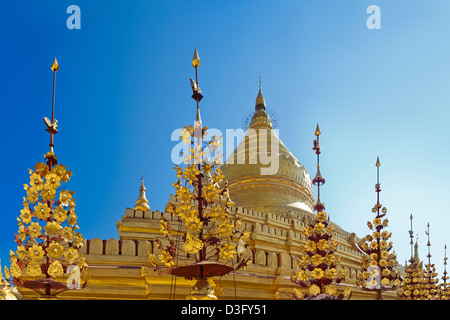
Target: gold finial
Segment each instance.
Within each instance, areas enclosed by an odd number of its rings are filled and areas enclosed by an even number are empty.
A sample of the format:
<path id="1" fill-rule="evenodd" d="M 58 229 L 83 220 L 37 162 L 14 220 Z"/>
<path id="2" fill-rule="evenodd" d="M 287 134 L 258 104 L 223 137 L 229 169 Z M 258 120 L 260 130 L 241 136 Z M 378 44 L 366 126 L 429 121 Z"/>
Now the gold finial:
<path id="1" fill-rule="evenodd" d="M 201 116 L 200 114 L 200 110 L 198 106 L 197 108 L 196 119 L 196 123 L 198 122 L 201 127 L 202 124 Z"/>
<path id="2" fill-rule="evenodd" d="M 379 167 L 380 165 L 379 157 L 377 155 L 377 159 L 376 166 Z"/>
<path id="3" fill-rule="evenodd" d="M 55 56 L 53 63 L 51 67 L 51 70 L 55 72 L 59 70 L 59 65 Z"/>
<path id="4" fill-rule="evenodd" d="M 199 67 L 201 62 L 199 57 L 197 49 L 195 48 L 194 54 L 192 62 L 192 66 L 195 68 Z"/>
<path id="5" fill-rule="evenodd" d="M 261 77 L 260 75 L 259 77 L 259 91 L 256 99 L 255 106 L 255 110 L 261 109 L 265 109 L 266 105 L 265 100 L 262 94 Z"/>
<path id="6" fill-rule="evenodd" d="M 316 137 L 317 136 L 321 135 L 321 130 L 320 132 L 319 124 L 317 124 L 315 132 Z"/>
<path id="7" fill-rule="evenodd" d="M 419 245 L 418 244 L 418 235 L 417 235 L 415 244 L 414 245 L 414 261 L 417 261 L 415 262 L 420 263 L 420 261 L 418 249 Z"/>
<path id="8" fill-rule="evenodd" d="M 146 189 L 144 183 L 144 175 L 142 175 L 141 182 L 140 190 L 140 194 L 137 200 L 136 199 L 136 204 L 134 208 L 134 210 L 141 210 L 145 212 L 145 211 L 150 210 L 150 208 L 148 204 L 148 200 L 146 198 Z"/>

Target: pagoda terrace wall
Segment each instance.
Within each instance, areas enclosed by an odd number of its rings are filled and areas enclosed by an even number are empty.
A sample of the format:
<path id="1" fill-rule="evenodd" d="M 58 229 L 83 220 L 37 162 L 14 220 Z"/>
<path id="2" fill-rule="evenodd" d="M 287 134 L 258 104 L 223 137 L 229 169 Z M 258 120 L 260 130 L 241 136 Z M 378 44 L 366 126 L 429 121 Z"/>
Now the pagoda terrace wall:
<path id="1" fill-rule="evenodd" d="M 107 240 L 96 238 L 85 240 L 85 245 L 80 251 L 87 257 L 89 282 L 86 289 L 62 293 L 60 298 L 81 299 L 169 299 L 174 281 L 172 276 L 164 272 L 159 276 L 148 263 L 148 253 L 156 255 L 160 253 L 155 240 L 163 238 L 159 226 L 162 213 L 157 210 L 144 212 L 127 208 L 121 221 L 117 221 L 120 240 L 112 238 Z M 251 298 L 256 299 L 291 299 L 293 290 L 298 287 L 290 281 L 291 274 L 297 272 L 300 253 L 299 248 L 306 240 L 303 230 L 309 214 L 295 213 L 284 215 L 254 211 L 238 207 L 231 209 L 230 218 L 236 215 L 240 217 L 242 222 L 239 230 L 247 230 L 251 233 L 246 254 L 253 262 L 244 268 L 219 278 L 210 279 L 219 299 Z M 343 288 L 350 286 L 355 289 L 355 299 L 371 299 L 371 293 L 364 292 L 353 286 L 360 271 L 360 261 L 362 254 L 353 246 L 352 241 L 358 240 L 355 235 L 347 232 L 333 223 L 335 227 L 333 237 L 338 243 L 336 255 L 341 256 L 341 266 L 347 271 L 347 278 L 344 284 L 337 287 Z M 194 281 L 177 278 L 176 283 L 176 299 L 184 299 L 193 285 Z M 178 226 L 177 217 L 165 212 L 164 217 L 174 227 Z M 180 259 L 180 263 L 186 263 L 186 259 Z"/>
<path id="2" fill-rule="evenodd" d="M 288 277 L 293 271 L 297 270 L 300 253 L 300 246 L 307 240 L 303 232 L 307 220 L 314 218 L 313 214 L 293 212 L 288 216 L 275 213 L 254 211 L 239 207 L 232 207 L 230 211 L 230 219 L 237 215 L 243 222 L 239 229 L 241 231 L 246 230 L 250 232 L 249 249 L 248 253 L 252 258 L 253 264 L 247 267 L 248 272 L 254 269 L 259 274 L 265 273 L 270 274 L 281 274 Z M 346 281 L 350 284 L 354 284 L 360 272 L 360 262 L 362 255 L 354 246 L 351 239 L 358 241 L 354 234 L 346 231 L 332 222 L 331 223 L 335 228 L 332 238 L 337 241 L 337 255 L 341 256 L 341 266 L 346 270 L 348 277 Z M 121 222 L 118 221 L 118 228 L 129 225 L 139 225 L 143 228 L 147 228 L 151 225 L 158 226 L 153 229 L 158 228 L 162 213 L 157 210 L 144 212 L 127 208 Z M 164 213 L 165 218 L 176 230 L 177 224 L 177 217 L 168 213 Z M 158 255 L 159 251 L 155 245 L 154 240 L 147 240 L 153 251 L 148 251 Z M 149 239 L 163 238 L 157 233 L 148 234 Z M 176 202 L 175 198 L 171 196 L 171 201 Z"/>

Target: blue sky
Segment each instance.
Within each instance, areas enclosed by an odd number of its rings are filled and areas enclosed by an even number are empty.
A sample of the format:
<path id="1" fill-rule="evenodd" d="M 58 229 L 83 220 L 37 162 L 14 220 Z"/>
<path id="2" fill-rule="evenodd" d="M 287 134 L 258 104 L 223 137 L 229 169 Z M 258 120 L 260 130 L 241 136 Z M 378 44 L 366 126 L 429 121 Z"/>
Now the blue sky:
<path id="1" fill-rule="evenodd" d="M 414 215 L 414 232 L 418 234 L 421 259 L 426 258 L 426 223 L 430 223 L 433 260 L 441 276 L 444 244 L 449 244 L 449 155 L 450 45 L 448 38 L 450 3 L 446 0 L 422 1 L 345 0 L 301 1 L 106 1 L 3 1 L 0 5 L 1 83 L 3 122 L 1 129 L 3 181 L 1 191 L 0 257 L 3 265 L 8 262 L 8 251 L 15 248 L 16 219 L 22 206 L 23 184 L 29 182 L 28 171 L 48 150 L 49 137 L 41 117 L 51 115 L 52 74 L 50 66 L 56 56 L 61 68 L 57 75 L 55 116 L 59 123 L 59 132 L 55 138 L 55 151 L 60 161 L 74 172 L 69 187 L 75 191 L 80 230 L 86 238 L 118 238 L 116 226 L 126 207 L 132 207 L 138 195 L 139 179 L 143 173 L 152 210 L 163 210 L 176 178 L 170 156 L 175 143 L 170 140 L 172 131 L 194 121 L 195 109 L 188 78 L 195 75 L 190 64 L 194 49 L 198 49 L 202 63 L 199 69 L 200 86 L 205 96 L 201 103 L 202 121 L 210 127 L 222 130 L 239 128 L 245 115 L 254 108 L 260 74 L 266 105 L 278 114 L 280 138 L 311 174 L 315 173 L 315 156 L 311 147 L 316 123 L 321 124 L 321 171 L 327 182 L 320 192 L 330 218 L 346 230 L 361 237 L 368 233 L 366 222 L 373 218 L 371 209 L 375 203 L 376 157 L 380 156 L 381 201 L 387 208 L 395 249 L 402 264 L 409 256 L 409 215 Z M 381 8 L 381 30 L 368 30 L 366 7 L 374 4 Z M 76 4 L 81 10 L 81 30 L 68 30 L 66 7 Z"/>

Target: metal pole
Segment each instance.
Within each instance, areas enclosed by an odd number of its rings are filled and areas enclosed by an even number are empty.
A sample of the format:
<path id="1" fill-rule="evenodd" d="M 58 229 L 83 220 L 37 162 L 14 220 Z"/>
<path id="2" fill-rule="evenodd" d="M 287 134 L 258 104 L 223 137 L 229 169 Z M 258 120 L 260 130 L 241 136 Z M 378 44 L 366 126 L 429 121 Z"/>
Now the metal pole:
<path id="1" fill-rule="evenodd" d="M 53 126 L 54 122 L 54 112 L 55 94 L 55 90 L 56 74 L 56 70 L 53 70 L 54 74 L 53 79 L 53 86 L 52 103 L 52 114 L 51 123 Z M 53 152 L 53 146 L 54 148 L 53 139 L 53 132 L 50 132 L 50 151 Z M 51 167 L 50 170 L 51 172 Z"/>

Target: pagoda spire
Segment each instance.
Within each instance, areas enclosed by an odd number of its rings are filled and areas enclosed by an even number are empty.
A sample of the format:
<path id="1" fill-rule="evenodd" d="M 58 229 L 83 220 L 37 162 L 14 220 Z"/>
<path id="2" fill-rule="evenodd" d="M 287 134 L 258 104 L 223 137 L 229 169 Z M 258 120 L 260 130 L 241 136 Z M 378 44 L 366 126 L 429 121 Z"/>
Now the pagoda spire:
<path id="1" fill-rule="evenodd" d="M 319 129 L 319 124 L 317 124 L 315 132 L 316 139 L 313 142 L 314 146 L 313 151 L 314 149 L 317 156 L 317 170 L 316 175 L 312 182 L 313 182 L 313 185 L 316 185 L 318 194 L 316 203 L 314 207 L 314 210 L 318 212 L 322 211 L 326 208 L 325 207 L 323 203 L 321 203 L 320 196 L 320 186 L 324 184 L 325 180 L 322 176 L 321 172 L 320 171 L 320 161 L 319 156 L 321 152 L 321 148 L 319 142 L 319 137 L 321 134 L 320 127 Z"/>
<path id="2" fill-rule="evenodd" d="M 255 112 L 254 112 L 249 125 L 249 128 L 254 129 L 273 129 L 273 124 L 271 119 L 266 110 L 266 103 L 262 91 L 261 80 L 261 76 L 259 76 L 259 89 L 258 94 L 256 98 L 255 105 Z"/>
<path id="3" fill-rule="evenodd" d="M 259 76 L 259 91 L 256 99 L 255 106 L 255 111 L 256 111 L 260 109 L 266 109 L 266 105 L 265 100 L 262 93 L 261 76 Z"/>
<path id="4" fill-rule="evenodd" d="M 196 137 L 199 144 L 200 144 L 203 137 L 202 126 L 199 104 L 203 97 L 201 90 L 199 86 L 198 75 L 198 68 L 201 63 L 197 49 L 195 48 L 194 54 L 192 62 L 192 66 L 195 68 L 195 81 L 190 78 L 191 86 L 193 91 L 192 98 L 197 102 L 196 119 L 194 129 L 194 137 Z"/>
<path id="5" fill-rule="evenodd" d="M 444 248 L 444 266 L 443 279 L 445 284 L 447 279 L 447 270 L 446 272 L 447 261 L 448 259 L 446 255 L 447 249 L 447 245 L 445 245 Z"/>
<path id="6" fill-rule="evenodd" d="M 52 108 L 51 121 L 46 117 L 44 117 L 44 121 L 47 127 L 46 131 L 50 133 L 50 145 L 49 143 L 50 151 L 47 157 L 47 163 L 51 172 L 53 166 L 57 164 L 56 158 L 53 153 L 54 143 L 54 135 L 57 134 L 57 121 L 54 116 L 55 100 L 55 92 L 56 76 L 56 72 L 59 71 L 59 65 L 57 61 L 56 57 L 55 57 L 51 67 L 51 69 L 53 72 L 53 81 L 52 104 Z"/>
<path id="7" fill-rule="evenodd" d="M 198 68 L 200 61 L 197 50 L 195 50 L 192 65 L 195 69 L 195 80 L 190 79 L 193 92 L 192 97 L 197 103 L 196 127 L 182 128 L 183 140 L 190 144 L 189 152 L 185 154 L 185 166 L 175 166 L 177 173 L 177 182 L 172 185 L 176 189 L 174 201 L 170 200 L 166 207 L 166 212 L 171 214 L 170 221 L 176 219 L 180 222 L 177 232 L 161 214 L 161 229 L 167 241 L 165 246 L 159 241 L 158 246 L 162 254 L 157 257 L 165 264 L 167 271 L 174 276 L 197 280 L 187 299 L 192 300 L 206 299 L 211 300 L 216 298 L 213 288 L 209 285 L 208 278 L 223 276 L 246 265 L 250 258 L 243 259 L 244 251 L 235 245 L 229 243 L 232 236 L 236 237 L 239 220 L 230 220 L 227 215 L 234 204 L 229 197 L 228 189 L 222 186 L 223 177 L 221 168 L 222 164 L 218 161 L 208 161 L 206 152 L 218 146 L 218 140 L 214 139 L 210 142 L 202 142 L 203 136 L 207 134 L 207 127 L 201 128 L 201 122 L 199 104 L 202 97 L 198 85 Z M 195 262 L 178 265 L 178 258 L 179 252 L 184 252 L 187 258 Z M 245 243 L 250 233 L 245 231 L 239 237 L 239 244 Z M 210 177 L 213 183 L 208 184 L 202 179 Z M 219 214 L 213 216 L 213 205 Z M 156 264 L 152 264 L 156 271 L 161 270 Z"/>
<path id="8" fill-rule="evenodd" d="M 69 181 L 72 173 L 67 167 L 57 162 L 57 157 L 54 152 L 53 138 L 57 131 L 57 121 L 55 117 L 55 94 L 56 72 L 60 69 L 55 57 L 51 67 L 53 74 L 53 87 L 51 120 L 44 116 L 44 122 L 50 135 L 50 151 L 43 155 L 47 163 L 39 162 L 34 166 L 34 170 L 28 169 L 30 176 L 30 184 L 23 184 L 28 196 L 24 197 L 22 215 L 18 218 L 19 234 L 14 237 L 19 249 L 34 255 L 29 258 L 14 253 L 10 254 L 12 282 L 17 286 L 31 289 L 41 295 L 41 299 L 54 299 L 56 295 L 65 290 L 78 289 L 85 287 L 78 281 L 65 283 L 60 282 L 62 274 L 80 271 L 87 266 L 85 257 L 79 252 L 84 242 L 81 233 L 74 231 L 78 228 L 77 217 L 74 210 L 75 204 L 74 191 L 69 191 L 63 184 Z M 21 230 L 30 230 L 33 226 L 32 232 L 25 232 Z M 69 237 L 63 234 L 67 233 L 73 235 Z"/>
<path id="9" fill-rule="evenodd" d="M 435 265 L 431 263 L 431 256 L 430 249 L 431 245 L 430 240 L 429 223 L 427 223 L 427 231 L 424 231 L 428 237 L 428 243 L 427 241 L 428 251 L 427 257 L 428 259 L 428 264 L 426 265 L 423 282 L 425 283 L 424 290 L 424 299 L 433 299 L 438 298 L 438 294 L 437 285 L 438 281 L 436 272 Z"/>
<path id="10" fill-rule="evenodd" d="M 411 213 L 410 218 L 411 228 L 409 231 L 411 251 L 411 256 L 409 262 L 409 264 L 405 263 L 405 273 L 404 277 L 405 281 L 402 282 L 402 291 L 397 292 L 399 297 L 406 298 L 412 300 L 420 300 L 424 298 L 422 293 L 423 287 L 423 275 L 422 264 L 419 259 L 417 237 L 414 245 L 414 234 L 412 224 L 413 216 Z"/>
<path id="11" fill-rule="evenodd" d="M 146 189 L 144 183 L 144 176 L 143 174 L 141 179 L 140 193 L 138 199 L 136 200 L 136 204 L 134 208 L 134 210 L 141 210 L 145 212 L 146 211 L 150 210 L 149 203 L 146 197 Z"/>
<path id="12" fill-rule="evenodd" d="M 379 179 L 379 168 L 381 164 L 379 160 L 379 157 L 377 156 L 376 166 L 377 168 L 377 184 L 375 186 L 376 191 L 377 195 L 377 207 L 379 204 L 379 194 L 381 191 Z M 378 209 L 379 211 L 379 208 Z"/>
<path id="13" fill-rule="evenodd" d="M 324 210 L 324 206 L 320 201 L 320 185 L 323 185 L 325 181 L 318 170 L 318 173 L 314 179 L 313 184 L 318 186 L 319 194 L 314 208 L 316 212 L 313 219 L 308 218 L 303 231 L 304 235 L 307 240 L 306 244 L 300 246 L 301 257 L 298 264 L 299 270 L 297 274 L 293 273 L 291 277 L 291 281 L 296 284 L 308 288 L 307 294 L 295 289 L 292 299 L 309 300 L 341 300 L 345 297 L 350 298 L 352 293 L 350 288 L 346 289 L 343 294 L 336 295 L 337 289 L 332 283 L 340 284 L 346 278 L 346 272 L 344 268 L 338 268 L 341 258 L 334 255 L 338 244 L 332 237 L 335 229 L 331 222 L 329 217 Z M 319 140 L 320 130 L 317 125 L 315 133 L 316 137 L 313 150 L 316 150 L 317 158 L 318 168 L 319 170 L 319 157 L 320 151 Z"/>
<path id="14" fill-rule="evenodd" d="M 416 263 L 420 263 L 420 261 L 418 249 L 419 245 L 418 244 L 418 237 L 416 237 L 416 241 L 414 245 L 414 258 L 413 258 Z"/>
<path id="15" fill-rule="evenodd" d="M 413 240 L 414 236 L 413 227 L 413 216 L 411 213 L 410 218 L 410 228 L 411 228 L 409 232 L 410 242 L 411 252 L 410 263 L 412 263 L 414 262 L 413 255 L 413 248 L 414 244 Z"/>
<path id="16" fill-rule="evenodd" d="M 372 230 L 372 234 L 367 235 L 364 239 L 365 243 L 363 245 L 364 253 L 366 254 L 363 258 L 361 265 L 363 273 L 360 284 L 364 289 L 376 292 L 376 300 L 383 300 L 382 291 L 391 290 L 399 285 L 400 281 L 396 269 L 397 261 L 395 252 L 389 253 L 393 245 L 392 241 L 388 241 L 392 234 L 385 230 L 388 226 L 389 221 L 386 217 L 387 213 L 387 208 L 382 206 L 380 202 L 380 191 L 381 193 L 379 174 L 379 168 L 381 164 L 378 157 L 375 165 L 377 168 L 377 182 L 375 185 L 375 190 L 377 194 L 377 199 L 376 203 L 372 209 L 372 213 L 376 214 L 375 218 L 367 223 L 370 230 Z"/>
<path id="17" fill-rule="evenodd" d="M 450 294 L 449 282 L 448 284 L 447 281 L 449 278 L 447 275 L 446 267 L 447 265 L 447 261 L 448 259 L 446 254 L 447 252 L 447 245 L 445 245 L 444 248 L 444 270 L 443 275 L 441 278 L 443 281 L 444 282 L 439 285 L 439 299 L 442 300 L 449 300 L 450 298 L 449 294 Z"/>
<path id="18" fill-rule="evenodd" d="M 428 248 L 428 252 L 427 256 L 428 260 L 428 263 L 431 264 L 431 256 L 430 249 L 431 245 L 430 240 L 429 223 L 427 223 L 427 231 L 425 231 L 426 234 L 428 238 L 427 246 Z"/>

